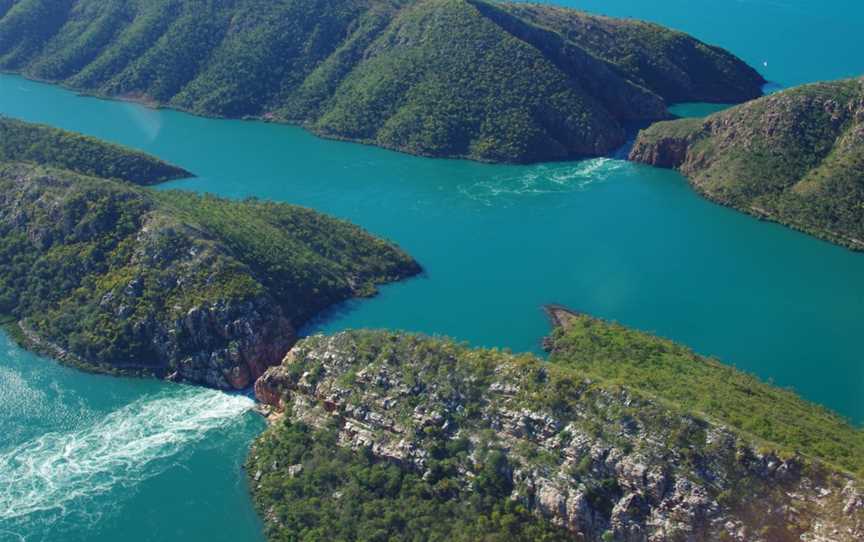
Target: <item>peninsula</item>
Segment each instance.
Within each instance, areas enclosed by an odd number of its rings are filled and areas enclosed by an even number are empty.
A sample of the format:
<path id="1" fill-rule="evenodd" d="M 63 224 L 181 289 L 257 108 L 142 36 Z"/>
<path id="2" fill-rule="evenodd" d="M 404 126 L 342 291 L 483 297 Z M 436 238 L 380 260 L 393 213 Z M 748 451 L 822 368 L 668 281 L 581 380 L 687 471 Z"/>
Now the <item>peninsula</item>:
<path id="1" fill-rule="evenodd" d="M 418 274 L 420 266 L 398 248 L 350 224 L 304 208 L 255 200 L 237 201 L 176 191 L 155 191 L 137 186 L 189 173 L 142 154 L 68 132 L 4 119 L 0 125 L 0 259 L 0 313 L 11 317 L 13 334 L 25 345 L 76 366 L 90 370 L 145 374 L 225 389 L 241 389 L 249 386 L 268 366 L 279 362 L 296 339 L 296 329 L 321 311 L 350 297 L 374 295 L 376 285 Z"/>
<path id="2" fill-rule="evenodd" d="M 27 123 L 0 115 L 0 162 L 27 162 L 69 170 L 84 175 L 120 180 L 139 185 L 155 184 L 190 177 L 191 173 L 141 152 L 104 142 L 94 138 L 48 126 Z"/>
<path id="3" fill-rule="evenodd" d="M 598 540 L 855 541 L 864 536 L 864 497 L 860 480 L 864 467 L 864 434 L 824 409 L 671 342 L 559 308 L 550 309 L 558 326 L 546 343 L 552 354 L 548 362 L 534 357 L 466 347 L 445 339 L 382 331 L 356 331 L 306 338 L 293 348 L 280 366 L 270 368 L 255 385 L 257 397 L 274 408 L 274 422 L 252 447 L 247 465 L 255 502 L 264 518 L 269 540 Z"/>

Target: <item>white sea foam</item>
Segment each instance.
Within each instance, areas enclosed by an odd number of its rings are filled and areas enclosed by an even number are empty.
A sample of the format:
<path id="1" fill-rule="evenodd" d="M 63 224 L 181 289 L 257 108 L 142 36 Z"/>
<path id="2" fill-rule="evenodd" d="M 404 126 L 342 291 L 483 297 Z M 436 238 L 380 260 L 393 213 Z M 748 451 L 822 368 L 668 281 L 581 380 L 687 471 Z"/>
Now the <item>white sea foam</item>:
<path id="1" fill-rule="evenodd" d="M 35 389 L 28 384 L 18 371 L 0 366 L 0 402 L 3 406 L 3 416 L 10 415 L 14 415 L 25 408 L 29 405 L 40 404 L 45 394 L 39 390 Z"/>
<path id="2" fill-rule="evenodd" d="M 498 204 L 502 198 L 508 198 L 567 192 L 581 191 L 596 183 L 607 180 L 611 174 L 626 166 L 626 162 L 608 158 L 598 158 L 565 165 L 560 164 L 532 166 L 516 175 L 504 175 L 478 181 L 458 187 L 460 192 L 469 198 L 487 205 Z"/>
<path id="3" fill-rule="evenodd" d="M 65 433 L 48 433 L 0 454 L 0 524 L 27 522 L 27 516 L 44 513 L 56 518 L 62 518 L 71 505 L 81 514 L 80 502 L 114 490 L 119 486 L 131 486 L 161 472 L 172 463 L 166 460 L 214 430 L 228 427 L 253 406 L 253 401 L 247 397 L 224 394 L 218 391 L 178 386 L 157 395 L 138 400 L 80 429 Z"/>

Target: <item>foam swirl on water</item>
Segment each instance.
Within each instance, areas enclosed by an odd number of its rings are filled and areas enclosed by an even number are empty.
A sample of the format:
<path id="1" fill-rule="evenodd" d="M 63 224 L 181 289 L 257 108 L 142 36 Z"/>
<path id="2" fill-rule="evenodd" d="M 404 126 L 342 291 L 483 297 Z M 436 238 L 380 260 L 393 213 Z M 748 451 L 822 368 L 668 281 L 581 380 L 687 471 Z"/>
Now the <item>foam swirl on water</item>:
<path id="1" fill-rule="evenodd" d="M 590 185 L 607 180 L 610 176 L 628 166 L 626 162 L 609 158 L 594 158 L 571 164 L 543 164 L 532 166 L 516 175 L 502 175 L 482 180 L 458 187 L 459 192 L 470 199 L 477 201 L 485 205 L 502 204 L 502 199 L 547 194 L 573 192 L 587 189 Z"/>
<path id="2" fill-rule="evenodd" d="M 193 443 L 203 439 L 209 432 L 228 427 L 253 406 L 251 398 L 200 388 L 173 386 L 167 390 L 135 401 L 86 426 L 70 432 L 47 433 L 0 454 L 0 526 L 25 521 L 32 514 L 46 515 L 55 520 L 63 517 L 70 503 L 79 511 L 81 502 L 114 490 L 119 486 L 130 487 L 163 471 L 172 464 L 167 460 Z"/>

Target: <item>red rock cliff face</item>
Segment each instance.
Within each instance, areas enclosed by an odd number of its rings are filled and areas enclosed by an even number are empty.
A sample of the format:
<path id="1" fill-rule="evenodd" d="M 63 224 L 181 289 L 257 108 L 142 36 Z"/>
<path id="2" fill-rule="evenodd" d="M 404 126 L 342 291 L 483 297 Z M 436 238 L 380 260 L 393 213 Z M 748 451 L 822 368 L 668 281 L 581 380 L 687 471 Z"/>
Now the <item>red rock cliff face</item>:
<path id="1" fill-rule="evenodd" d="M 637 141 L 630 153 L 629 160 L 647 164 L 658 167 L 669 168 L 676 168 L 681 166 L 686 160 L 689 147 L 689 143 L 686 138 L 682 138 L 669 137 L 659 139 L 650 143 L 643 141 Z"/>
<path id="2" fill-rule="evenodd" d="M 709 134 L 712 128 L 710 122 L 697 119 L 680 119 L 682 120 L 660 122 L 640 132 L 629 154 L 629 160 L 663 168 L 681 168 L 693 160 L 691 151 L 694 144 Z"/>
<path id="3" fill-rule="evenodd" d="M 223 303 L 206 304 L 192 309 L 181 319 L 174 324 L 175 342 L 162 342 L 157 339 L 155 343 L 163 345 L 166 357 L 177 359 L 177 376 L 183 380 L 223 389 L 246 389 L 270 367 L 278 364 L 296 340 L 294 328 L 275 303 L 265 298 L 255 300 L 239 303 Z M 159 330 L 160 335 L 171 336 L 170 332 Z"/>
<path id="4" fill-rule="evenodd" d="M 259 378 L 255 381 L 254 390 L 256 399 L 261 403 L 269 406 L 279 412 L 284 411 L 285 405 L 285 401 L 289 399 L 290 389 L 291 385 L 288 373 L 284 366 L 274 366 L 268 370 Z"/>
<path id="5" fill-rule="evenodd" d="M 212 282 L 218 282 L 218 271 L 201 271 L 220 268 L 225 257 L 224 249 L 204 240 L 194 228 L 165 221 L 157 217 L 145 221 L 136 237 L 137 247 L 131 263 L 140 271 L 128 284 L 109 293 L 100 302 L 101 309 L 112 313 L 118 318 L 132 320 L 133 334 L 139 340 L 150 344 L 157 357 L 156 365 L 161 373 L 170 379 L 220 389 L 246 389 L 271 366 L 278 364 L 296 340 L 295 330 L 279 303 L 265 291 L 245 299 L 227 296 L 216 287 L 208 291 L 203 300 L 184 310 L 176 308 L 162 313 L 151 311 L 142 317 L 139 306 L 147 304 L 143 294 L 151 278 L 148 272 L 158 269 L 164 289 L 182 293 L 189 283 L 200 282 L 202 274 L 208 273 Z M 183 242 L 187 249 L 171 251 L 164 248 L 174 242 Z"/>

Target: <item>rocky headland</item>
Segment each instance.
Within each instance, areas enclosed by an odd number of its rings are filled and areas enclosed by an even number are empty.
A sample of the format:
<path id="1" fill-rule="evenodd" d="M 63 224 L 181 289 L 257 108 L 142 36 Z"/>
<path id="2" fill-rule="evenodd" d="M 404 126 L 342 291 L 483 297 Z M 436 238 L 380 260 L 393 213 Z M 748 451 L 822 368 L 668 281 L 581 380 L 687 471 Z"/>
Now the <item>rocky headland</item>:
<path id="1" fill-rule="evenodd" d="M 360 539 L 370 531 L 387 540 L 432 539 L 471 540 L 482 534 L 490 540 L 734 540 L 738 541 L 859 540 L 864 533 L 864 506 L 859 478 L 864 440 L 862 433 L 818 407 L 669 342 L 557 308 L 552 310 L 558 327 L 546 343 L 552 351 L 549 362 L 530 356 L 467 348 L 447 340 L 390 332 L 358 331 L 306 338 L 293 348 L 280 366 L 269 369 L 255 385 L 257 397 L 280 415 L 253 447 L 248 460 L 250 482 L 270 540 L 313 540 L 315 536 Z M 710 409 L 698 404 L 687 392 L 703 397 L 706 388 L 708 404 L 719 398 L 735 407 Z M 741 424 L 737 408 L 749 414 L 754 423 Z M 658 376 L 652 382 L 631 365 Z M 344 509 L 356 515 L 347 524 Z"/>
<path id="2" fill-rule="evenodd" d="M 662 167 L 679 169 L 699 193 L 712 200 L 756 216 L 774 221 L 855 250 L 864 250 L 864 78 L 812 84 L 782 91 L 700 119 L 684 119 L 658 123 L 640 132 L 630 155 L 631 160 Z"/>

